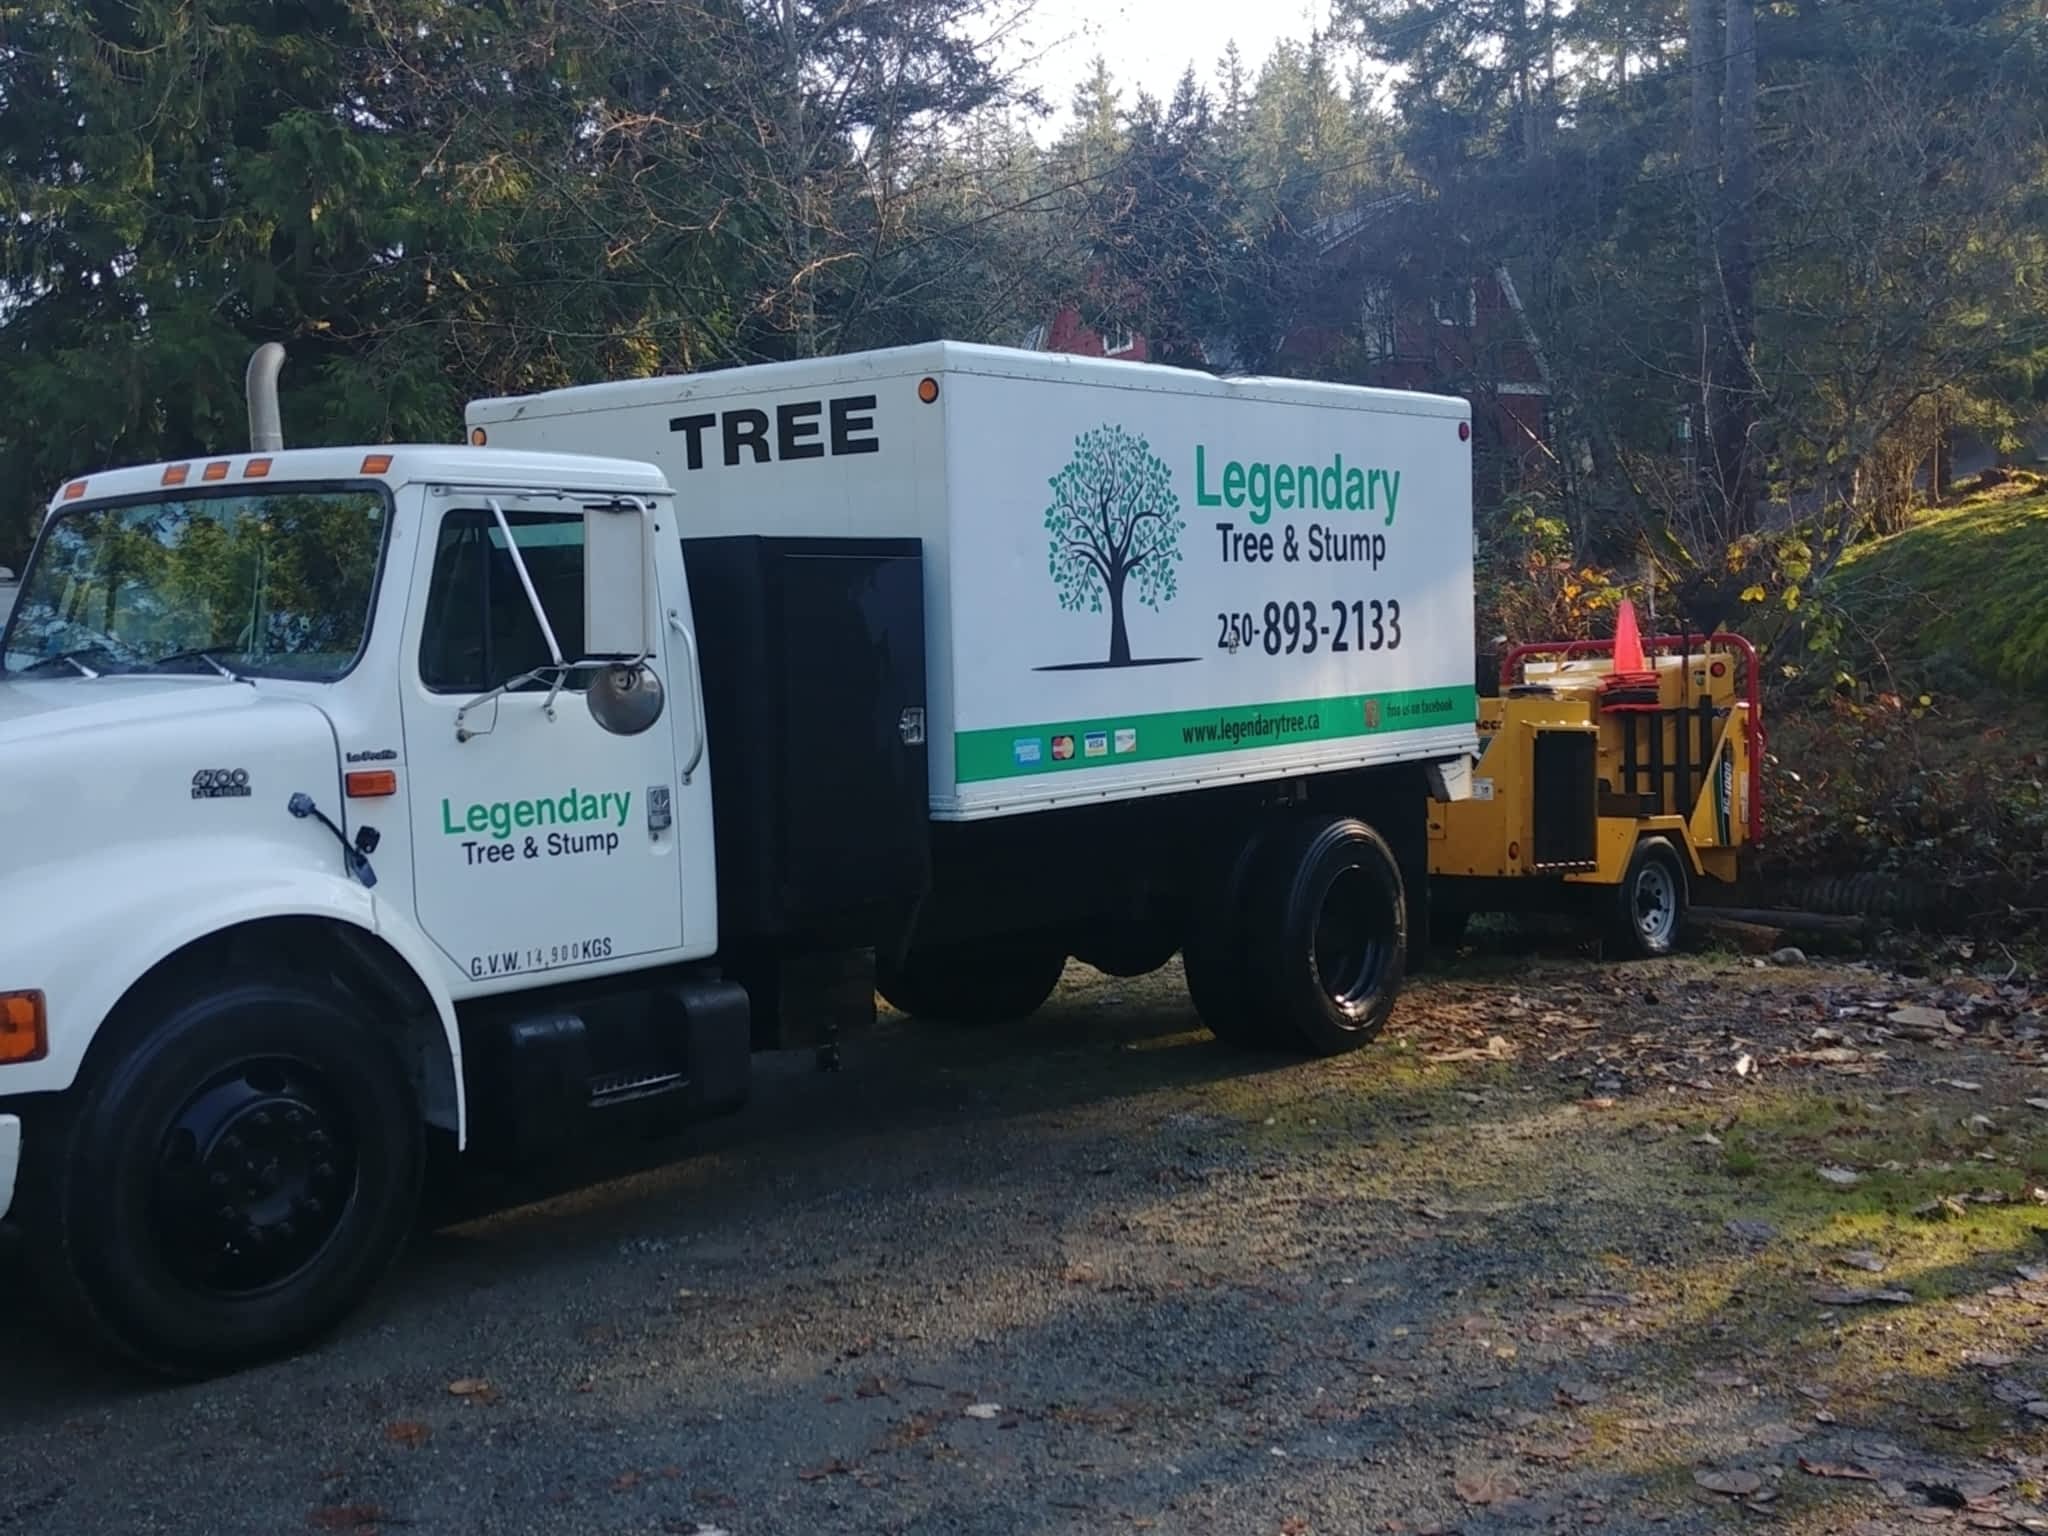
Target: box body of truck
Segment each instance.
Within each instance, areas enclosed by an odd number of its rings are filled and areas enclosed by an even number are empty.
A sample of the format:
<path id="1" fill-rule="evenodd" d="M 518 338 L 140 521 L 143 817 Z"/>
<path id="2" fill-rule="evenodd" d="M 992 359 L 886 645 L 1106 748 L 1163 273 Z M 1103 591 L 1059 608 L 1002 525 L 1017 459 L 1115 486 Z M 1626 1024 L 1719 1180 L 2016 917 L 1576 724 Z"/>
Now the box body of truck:
<path id="1" fill-rule="evenodd" d="M 1476 751 L 1469 407 L 1446 397 L 1287 381 L 1224 379 L 1189 371 L 940 342 L 853 356 L 587 386 L 470 405 L 471 441 L 498 447 L 632 457 L 659 465 L 676 489 L 684 543 L 732 538 L 914 540 L 921 546 L 931 818 L 948 823 L 1404 762 L 1448 759 Z M 829 760 L 842 745 L 822 735 L 799 748 Z"/>

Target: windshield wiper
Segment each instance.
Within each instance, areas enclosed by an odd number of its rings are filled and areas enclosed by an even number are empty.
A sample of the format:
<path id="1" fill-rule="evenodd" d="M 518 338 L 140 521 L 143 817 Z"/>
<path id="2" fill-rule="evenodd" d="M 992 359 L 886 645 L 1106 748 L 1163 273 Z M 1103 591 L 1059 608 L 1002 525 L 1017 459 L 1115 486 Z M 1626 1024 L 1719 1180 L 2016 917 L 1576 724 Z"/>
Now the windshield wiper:
<path id="1" fill-rule="evenodd" d="M 43 657 L 17 670 L 21 675 L 62 662 L 68 664 L 84 677 L 94 680 L 103 674 L 78 659 L 98 647 L 88 646 Z"/>
<path id="2" fill-rule="evenodd" d="M 199 660 L 204 661 L 222 676 L 232 681 L 241 682 L 249 681 L 220 661 L 214 653 L 219 651 L 240 649 L 236 644 L 222 643 L 215 645 L 182 650 L 153 659 L 145 670 L 155 670 L 167 664 L 180 661 Z"/>

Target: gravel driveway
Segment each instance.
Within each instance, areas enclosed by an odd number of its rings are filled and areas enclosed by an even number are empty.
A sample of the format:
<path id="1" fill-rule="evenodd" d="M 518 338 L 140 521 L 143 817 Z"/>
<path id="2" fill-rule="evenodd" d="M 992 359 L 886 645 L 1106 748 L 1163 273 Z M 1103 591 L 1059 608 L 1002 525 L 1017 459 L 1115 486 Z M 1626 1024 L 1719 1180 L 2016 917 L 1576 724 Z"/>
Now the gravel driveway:
<path id="1" fill-rule="evenodd" d="M 1334 1063 L 1265 1062 L 1230 1053 L 1198 1030 L 1174 973 L 1122 984 L 1077 967 L 1053 1005 L 1028 1025 L 977 1035 L 887 1021 L 825 1076 L 804 1055 L 764 1059 L 750 1110 L 590 1189 L 506 1208 L 426 1235 L 366 1313 L 315 1354 L 214 1384 L 164 1389 L 113 1376 L 47 1334 L 12 1252 L 0 1243 L 0 1533 L 427 1532 L 905 1533 L 1519 1531 L 1540 1529 L 1894 1531 L 1936 1523 L 2048 1530 L 2031 1498 L 2048 1478 L 2048 1377 L 2031 1348 L 2048 1306 L 2033 1179 L 2048 1177 L 2036 1000 L 2009 982 L 1951 987 L 1721 958 L 1606 969 L 1578 959 L 1509 957 L 1416 982 L 1385 1041 Z"/>

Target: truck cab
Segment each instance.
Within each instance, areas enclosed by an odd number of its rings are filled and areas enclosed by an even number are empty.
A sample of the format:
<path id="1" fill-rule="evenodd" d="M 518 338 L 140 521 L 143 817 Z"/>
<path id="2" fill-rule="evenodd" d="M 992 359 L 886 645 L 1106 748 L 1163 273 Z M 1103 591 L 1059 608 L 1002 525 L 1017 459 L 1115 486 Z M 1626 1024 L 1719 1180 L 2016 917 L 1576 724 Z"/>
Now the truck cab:
<path id="1" fill-rule="evenodd" d="M 0 748 L 10 792 L 0 814 L 14 900 L 0 940 L 0 1212 L 34 1222 L 45 1274 L 124 1353 L 172 1367 L 234 1356 L 295 1305 L 310 1322 L 388 1254 L 419 1174 L 421 1136 L 370 1133 L 393 1116 L 470 1141 L 469 1085 L 494 1072 L 574 1076 L 582 1101 L 680 1094 L 702 1107 L 744 1095 L 745 998 L 689 973 L 719 946 L 708 746 L 671 488 L 650 465 L 441 445 L 270 451 L 122 469 L 69 482 L 54 499 L 0 643 Z M 632 973 L 632 1019 L 594 1043 L 590 1024 L 609 979 Z M 523 1003 L 497 1031 L 458 1020 L 513 992 Z M 530 1138 L 533 1125 L 508 1120 L 500 1139 Z M 463 1061 L 495 1043 L 506 1063 Z"/>

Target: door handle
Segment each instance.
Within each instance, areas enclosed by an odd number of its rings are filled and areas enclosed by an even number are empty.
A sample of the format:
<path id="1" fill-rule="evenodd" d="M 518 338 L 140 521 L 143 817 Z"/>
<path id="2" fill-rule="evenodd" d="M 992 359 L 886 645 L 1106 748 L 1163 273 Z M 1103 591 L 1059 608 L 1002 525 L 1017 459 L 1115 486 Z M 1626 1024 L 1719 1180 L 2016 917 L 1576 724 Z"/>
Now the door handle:
<path id="1" fill-rule="evenodd" d="M 667 623 L 682 642 L 690 676 L 694 738 L 692 751 L 680 770 L 680 782 L 687 787 L 691 783 L 693 775 L 701 763 L 706 747 L 707 728 L 702 705 L 701 685 L 702 677 L 694 634 L 682 621 L 676 609 L 667 610 Z"/>

